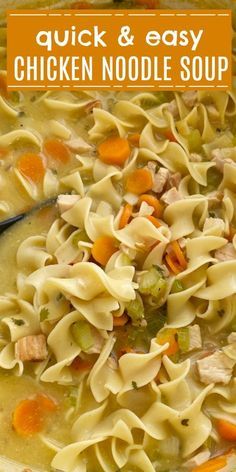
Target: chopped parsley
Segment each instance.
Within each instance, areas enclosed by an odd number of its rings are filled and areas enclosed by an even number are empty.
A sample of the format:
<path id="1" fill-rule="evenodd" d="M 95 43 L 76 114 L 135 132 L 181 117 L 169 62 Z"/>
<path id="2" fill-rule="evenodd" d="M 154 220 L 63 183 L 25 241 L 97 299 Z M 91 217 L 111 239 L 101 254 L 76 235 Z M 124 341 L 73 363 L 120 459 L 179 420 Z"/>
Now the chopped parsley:
<path id="1" fill-rule="evenodd" d="M 221 309 L 217 311 L 218 316 L 221 318 L 224 316 L 225 312 L 225 310 L 223 309 Z"/>
<path id="2" fill-rule="evenodd" d="M 25 323 L 26 322 L 22 319 L 11 318 L 12 321 L 15 325 L 20 326 L 24 325 Z"/>
<path id="3" fill-rule="evenodd" d="M 138 387 L 136 382 L 134 381 L 132 381 L 132 385 L 133 389 L 138 390 Z"/>
<path id="4" fill-rule="evenodd" d="M 181 422 L 182 425 L 185 426 L 189 426 L 189 419 L 185 418 L 187 419 L 183 419 Z"/>
<path id="5" fill-rule="evenodd" d="M 40 314 L 40 322 L 42 322 L 48 319 L 49 315 L 49 311 L 47 307 L 46 309 L 45 307 L 41 309 Z"/>

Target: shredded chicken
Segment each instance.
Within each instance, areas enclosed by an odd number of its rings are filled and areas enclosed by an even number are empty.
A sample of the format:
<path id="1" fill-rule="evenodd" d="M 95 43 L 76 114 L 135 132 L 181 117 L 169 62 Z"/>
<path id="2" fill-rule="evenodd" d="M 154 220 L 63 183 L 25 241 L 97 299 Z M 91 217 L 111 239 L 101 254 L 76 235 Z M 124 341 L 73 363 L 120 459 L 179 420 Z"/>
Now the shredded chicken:
<path id="1" fill-rule="evenodd" d="M 161 196 L 161 200 L 168 205 L 169 205 L 182 199 L 182 198 L 178 190 L 174 187 L 172 188 L 166 192 Z"/>
<path id="2" fill-rule="evenodd" d="M 221 262 L 223 261 L 227 261 L 236 259 L 236 251 L 233 244 L 232 243 L 228 243 L 224 246 L 216 250 L 214 256 L 217 260 Z"/>
<path id="3" fill-rule="evenodd" d="M 193 162 L 201 162 L 202 160 L 202 156 L 199 154 L 195 153 L 191 153 L 190 156 L 190 161 Z"/>
<path id="4" fill-rule="evenodd" d="M 102 108 L 102 104 L 100 100 L 94 100 L 90 102 L 85 106 L 84 110 L 85 108 L 85 113 L 88 114 L 92 112 L 94 108 Z"/>
<path id="5" fill-rule="evenodd" d="M 57 199 L 57 203 L 59 210 L 60 214 L 62 214 L 72 208 L 77 202 L 80 198 L 80 196 L 78 195 L 60 194 Z"/>
<path id="6" fill-rule="evenodd" d="M 219 206 L 220 203 L 223 197 L 223 193 L 217 190 L 216 190 L 207 194 L 208 204 L 209 209 L 213 209 Z"/>
<path id="7" fill-rule="evenodd" d="M 172 115 L 175 118 L 179 116 L 179 112 L 176 100 L 175 99 L 173 100 L 168 104 L 167 109 Z"/>
<path id="8" fill-rule="evenodd" d="M 223 173 L 225 164 L 229 164 L 235 166 L 236 164 L 232 158 L 232 157 L 236 157 L 236 152 L 233 150 L 236 148 L 225 148 L 221 149 L 214 149 L 212 152 L 212 161 L 216 163 L 216 167 L 219 171 Z"/>
<path id="9" fill-rule="evenodd" d="M 197 91 L 187 91 L 182 93 L 182 98 L 184 102 L 187 107 L 194 107 L 197 102 Z"/>
<path id="10" fill-rule="evenodd" d="M 171 174 L 169 176 L 168 182 L 171 188 L 172 187 L 176 187 L 178 190 L 179 185 L 181 181 L 181 174 L 178 172 Z"/>
<path id="11" fill-rule="evenodd" d="M 109 356 L 107 360 L 107 364 L 109 368 L 111 368 L 113 370 L 117 370 L 118 366 L 118 363 L 114 357 L 110 356 Z"/>
<path id="12" fill-rule="evenodd" d="M 71 150 L 75 152 L 82 153 L 87 152 L 92 149 L 92 146 L 85 141 L 85 140 L 80 137 L 79 137 L 67 141 L 66 144 Z"/>
<path id="13" fill-rule="evenodd" d="M 210 452 L 207 448 L 206 450 L 200 452 L 191 458 L 186 462 L 184 463 L 184 467 L 185 467 L 189 470 L 191 470 L 199 466 L 207 461 L 210 457 Z"/>
<path id="14" fill-rule="evenodd" d="M 236 332 L 232 332 L 227 338 L 228 343 L 231 344 L 236 343 Z"/>
<path id="15" fill-rule="evenodd" d="M 205 384 L 218 383 L 228 384 L 231 378 L 234 365 L 236 361 L 228 357 L 224 352 L 220 351 L 216 351 L 215 353 L 197 361 L 197 367 L 200 379 L 201 382 Z"/>
<path id="16" fill-rule="evenodd" d="M 199 325 L 192 325 L 194 326 L 189 326 L 188 331 L 189 329 L 189 347 L 188 351 L 192 351 L 196 349 L 200 349 L 202 346 L 202 342 L 201 333 Z"/>
<path id="17" fill-rule="evenodd" d="M 152 188 L 153 191 L 157 193 L 161 193 L 163 191 L 166 184 L 169 178 L 170 172 L 169 174 L 169 170 L 163 167 L 162 166 L 154 176 L 154 182 Z"/>
<path id="18" fill-rule="evenodd" d="M 203 228 L 203 232 L 209 234 L 217 236 L 223 236 L 225 229 L 225 221 L 220 218 L 208 217 L 210 218 L 206 218 Z"/>
<path id="19" fill-rule="evenodd" d="M 32 335 L 26 336 L 18 340 L 15 345 L 15 354 L 16 358 L 22 361 L 41 361 L 46 359 L 48 354 L 45 335 L 41 334 L 37 335 Z"/>

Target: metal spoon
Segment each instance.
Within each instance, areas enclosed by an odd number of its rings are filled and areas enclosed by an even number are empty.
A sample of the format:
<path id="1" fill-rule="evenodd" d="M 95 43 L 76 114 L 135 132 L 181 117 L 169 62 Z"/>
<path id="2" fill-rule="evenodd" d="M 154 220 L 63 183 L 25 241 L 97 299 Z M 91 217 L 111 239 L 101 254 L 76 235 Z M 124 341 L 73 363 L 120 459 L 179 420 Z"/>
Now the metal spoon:
<path id="1" fill-rule="evenodd" d="M 41 209 L 41 208 L 49 206 L 55 203 L 57 199 L 57 196 L 42 202 L 26 211 L 2 221 L 0 221 L 0 234 L 2 233 L 11 226 L 21 220 L 28 216 L 35 211 Z"/>

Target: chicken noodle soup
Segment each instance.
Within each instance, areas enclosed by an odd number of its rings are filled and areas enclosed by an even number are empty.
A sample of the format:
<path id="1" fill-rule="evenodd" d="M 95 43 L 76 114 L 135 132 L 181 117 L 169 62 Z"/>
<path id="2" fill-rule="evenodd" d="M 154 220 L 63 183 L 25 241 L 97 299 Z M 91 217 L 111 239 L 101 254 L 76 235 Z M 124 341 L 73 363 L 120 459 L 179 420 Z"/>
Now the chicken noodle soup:
<path id="1" fill-rule="evenodd" d="M 236 93 L 192 91 L 175 94 L 169 93 L 27 92 L 7 93 L 6 73 L 0 74 L 0 193 L 0 219 L 16 214 L 52 197 L 57 197 L 57 203 L 35 211 L 1 235 L 0 254 L 0 370 L 1 392 L 0 471 L 7 472 L 140 472 L 230 472 L 236 469 L 236 410 L 235 403 L 236 319 L 235 277 L 236 269 Z"/>

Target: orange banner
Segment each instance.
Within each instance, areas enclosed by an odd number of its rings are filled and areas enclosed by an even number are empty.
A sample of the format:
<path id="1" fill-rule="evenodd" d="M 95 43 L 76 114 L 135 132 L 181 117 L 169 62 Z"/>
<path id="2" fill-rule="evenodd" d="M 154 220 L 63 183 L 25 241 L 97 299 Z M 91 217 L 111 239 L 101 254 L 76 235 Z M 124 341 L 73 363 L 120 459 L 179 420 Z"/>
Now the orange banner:
<path id="1" fill-rule="evenodd" d="M 231 10 L 223 10 L 88 10 L 58 10 L 54 11 L 28 10 L 8 11 L 8 60 L 7 64 L 9 89 L 14 90 L 26 88 L 33 90 L 77 89 L 152 90 L 214 89 L 227 89 L 231 87 Z"/>

